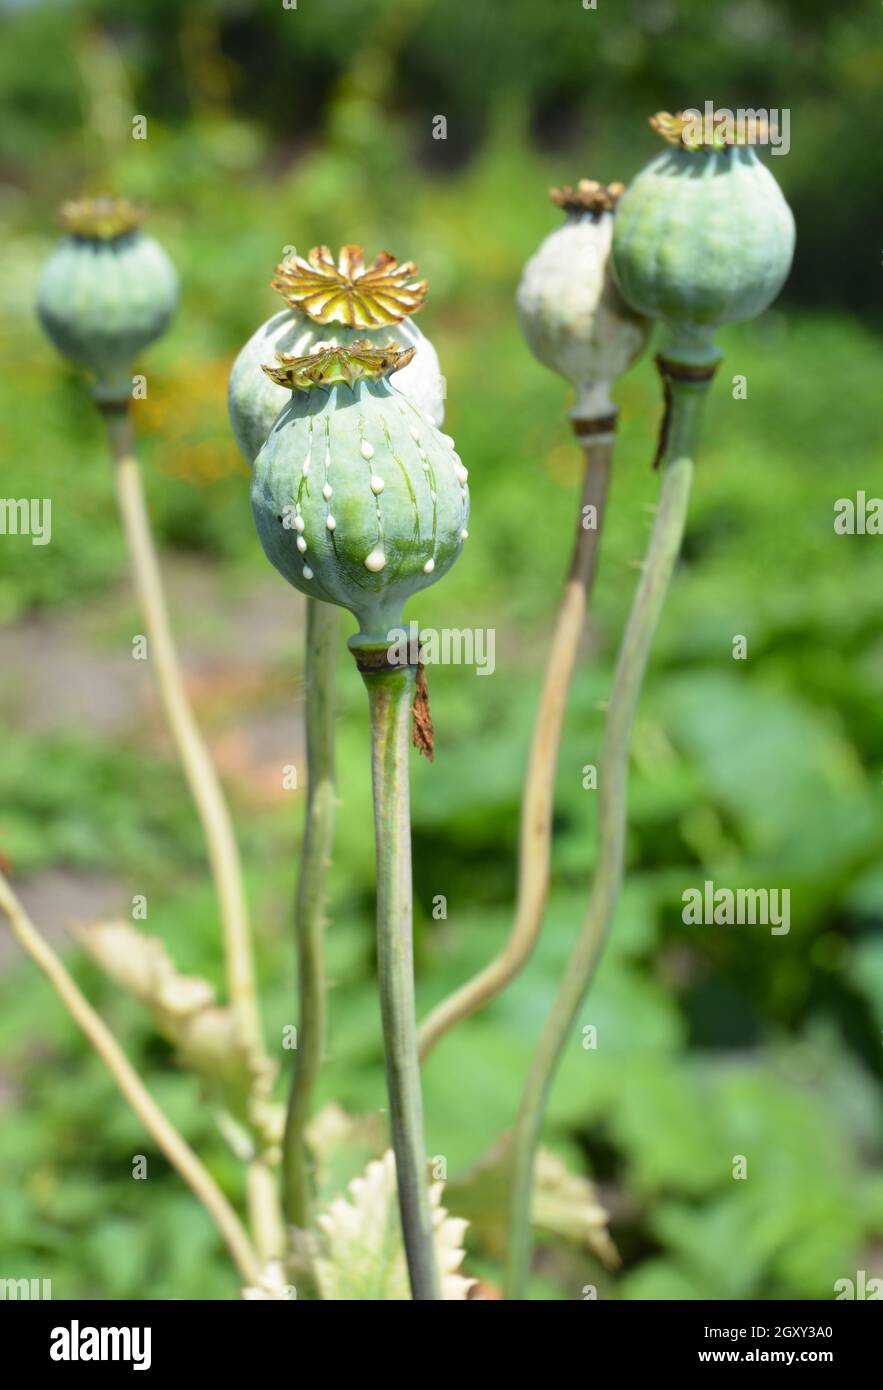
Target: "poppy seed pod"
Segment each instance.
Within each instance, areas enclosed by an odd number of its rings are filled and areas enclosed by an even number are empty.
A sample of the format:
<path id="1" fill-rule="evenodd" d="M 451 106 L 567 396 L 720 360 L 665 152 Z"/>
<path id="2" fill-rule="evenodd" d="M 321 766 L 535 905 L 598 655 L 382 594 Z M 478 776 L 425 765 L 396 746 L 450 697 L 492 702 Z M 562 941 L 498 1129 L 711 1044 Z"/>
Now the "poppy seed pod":
<path id="1" fill-rule="evenodd" d="M 291 359 L 280 354 L 278 366 L 263 368 L 270 379 L 289 391 L 289 403 L 283 408 L 255 462 L 251 498 L 258 533 L 267 558 L 294 587 L 311 596 L 349 609 L 357 617 L 364 639 L 384 641 L 390 629 L 401 625 L 403 603 L 411 594 L 436 582 L 454 563 L 467 536 L 469 501 L 466 472 L 449 437 L 438 430 L 413 402 L 393 387 L 389 378 L 407 365 L 415 350 L 379 349 L 364 341 L 346 347 L 321 345 L 311 354 Z"/>
<path id="2" fill-rule="evenodd" d="M 444 385 L 435 348 L 409 318 L 425 303 L 426 281 L 417 281 L 414 262 L 400 264 L 386 251 L 366 267 L 362 247 L 344 245 L 336 265 L 327 246 L 312 248 L 306 260 L 296 256 L 277 266 L 272 284 L 289 305 L 258 328 L 239 353 L 231 371 L 228 392 L 229 412 L 234 435 L 247 463 L 251 466 L 288 398 L 286 389 L 259 369 L 275 363 L 277 354 L 298 357 L 310 354 L 319 342 L 344 347 L 360 340 L 381 349 L 394 340 L 401 346 L 418 350 L 409 362 L 394 373 L 393 386 L 411 399 L 421 412 L 440 426 L 444 417 Z"/>
<path id="3" fill-rule="evenodd" d="M 577 392 L 573 418 L 602 418 L 615 412 L 610 396 L 610 384 L 633 363 L 645 347 L 652 326 L 623 300 L 611 274 L 610 255 L 616 205 L 624 190 L 622 184 L 605 185 L 582 179 L 577 186 L 550 190 L 550 197 L 566 214 L 566 223 L 548 236 L 525 267 L 517 292 L 518 315 L 524 336 L 538 360 L 570 381 Z"/>
<path id="4" fill-rule="evenodd" d="M 48 336 L 62 354 L 91 375 L 94 398 L 105 404 L 121 403 L 131 398 L 133 363 L 141 351 L 161 336 L 173 316 L 178 300 L 178 277 L 169 258 L 159 244 L 140 230 L 144 212 L 125 200 L 100 198 L 64 204 L 60 219 L 68 234 L 51 253 L 39 280 L 36 304 L 37 314 Z"/>
<path id="5" fill-rule="evenodd" d="M 660 349 L 664 359 L 690 367 L 710 366 L 721 357 L 712 336 L 719 325 L 759 315 L 776 297 L 789 273 L 796 235 L 793 216 L 775 179 L 759 159 L 752 145 L 734 143 L 735 136 L 696 136 L 697 119 L 688 114 L 675 117 L 660 112 L 650 123 L 671 146 L 637 175 L 618 206 L 613 237 L 614 270 L 623 295 L 638 311 L 661 320 L 666 334 Z"/>

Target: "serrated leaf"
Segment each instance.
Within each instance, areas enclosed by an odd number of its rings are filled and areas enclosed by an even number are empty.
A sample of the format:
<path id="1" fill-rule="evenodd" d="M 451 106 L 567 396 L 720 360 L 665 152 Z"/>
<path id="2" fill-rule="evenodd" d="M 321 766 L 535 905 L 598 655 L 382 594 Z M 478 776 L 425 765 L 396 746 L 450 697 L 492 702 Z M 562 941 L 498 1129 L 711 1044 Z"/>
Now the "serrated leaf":
<path id="1" fill-rule="evenodd" d="M 349 1197 L 338 1197 L 317 1220 L 318 1232 L 314 1268 L 321 1298 L 336 1301 L 407 1301 L 411 1299 L 397 1204 L 395 1158 L 390 1150 L 381 1159 L 370 1162 L 362 1175 L 348 1184 Z M 457 1272 L 464 1256 L 463 1241 L 467 1221 L 449 1217 L 441 1204 L 442 1184 L 434 1184 L 430 1189 L 435 1248 L 441 1276 L 443 1300 L 463 1300 L 474 1282 Z"/>
<path id="2" fill-rule="evenodd" d="M 608 1231 L 609 1215 L 598 1199 L 596 1189 L 589 1179 L 571 1172 L 557 1155 L 541 1148 L 536 1161 L 532 1220 L 536 1227 L 592 1251 L 607 1268 L 617 1268 L 622 1261 Z"/>
<path id="3" fill-rule="evenodd" d="M 73 935 L 108 976 L 148 1008 L 159 1033 L 176 1048 L 180 1062 L 187 1068 L 240 1094 L 247 1095 L 255 1079 L 238 1045 L 232 1009 L 217 1004 L 213 987 L 204 979 L 179 973 L 161 940 L 141 932 L 125 922 L 115 921 L 73 926 Z"/>
<path id="4" fill-rule="evenodd" d="M 608 1268 L 617 1268 L 621 1259 L 608 1231 L 609 1216 L 598 1199 L 597 1191 L 590 1179 L 571 1172 L 559 1156 L 546 1149 L 540 1149 L 536 1160 L 532 1220 L 535 1228 L 592 1252 Z M 448 1184 L 448 1196 L 452 1206 L 465 1213 L 484 1249 L 500 1259 L 505 1251 L 509 1193 L 509 1166 L 511 1158 L 511 1136 L 505 1135 L 468 1171 Z"/>

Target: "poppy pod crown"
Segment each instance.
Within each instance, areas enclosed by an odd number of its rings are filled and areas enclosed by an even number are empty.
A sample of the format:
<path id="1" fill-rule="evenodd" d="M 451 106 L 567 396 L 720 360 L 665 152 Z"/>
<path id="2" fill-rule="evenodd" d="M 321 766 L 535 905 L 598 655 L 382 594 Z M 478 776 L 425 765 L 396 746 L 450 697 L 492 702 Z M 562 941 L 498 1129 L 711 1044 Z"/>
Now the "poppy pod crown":
<path id="1" fill-rule="evenodd" d="M 366 267 L 363 249 L 356 245 L 344 245 L 336 264 L 328 247 L 322 245 L 312 249 L 305 260 L 297 255 L 277 265 L 272 284 L 291 308 L 301 311 L 317 324 L 337 323 L 353 329 L 371 329 L 397 324 L 422 308 L 426 300 L 427 282 L 416 279 L 417 269 L 413 261 L 399 264 L 389 252 L 383 251 Z"/>
<path id="2" fill-rule="evenodd" d="M 305 258 L 295 255 L 277 264 L 271 284 L 288 306 L 261 325 L 239 353 L 230 375 L 228 402 L 233 431 L 245 459 L 251 465 L 281 410 L 287 403 L 287 393 L 274 376 L 260 369 L 274 364 L 279 353 L 292 357 L 306 356 L 321 342 L 348 347 L 359 340 L 381 348 L 393 342 L 418 351 L 395 371 L 392 386 L 413 400 L 423 413 L 441 425 L 444 415 L 444 385 L 435 349 L 409 318 L 423 306 L 426 296 L 426 281 L 417 279 L 416 265 L 410 261 L 401 264 L 386 250 L 367 265 L 361 246 L 345 245 L 336 262 L 327 246 L 315 246 Z"/>

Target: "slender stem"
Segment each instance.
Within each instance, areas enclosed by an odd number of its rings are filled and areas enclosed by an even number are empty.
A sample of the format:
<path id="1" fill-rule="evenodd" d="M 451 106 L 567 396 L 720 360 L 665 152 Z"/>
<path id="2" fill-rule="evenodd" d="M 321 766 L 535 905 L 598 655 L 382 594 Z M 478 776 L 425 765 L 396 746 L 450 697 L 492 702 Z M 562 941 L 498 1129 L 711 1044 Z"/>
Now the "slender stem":
<path id="1" fill-rule="evenodd" d="M 422 1103 L 416 1036 L 412 939 L 412 889 L 408 761 L 410 714 L 416 672 L 414 666 L 362 672 L 368 692 L 372 734 L 372 762 L 377 864 L 377 940 L 378 974 L 393 1147 L 396 1163 L 398 1197 L 412 1297 L 416 1302 L 440 1298 L 438 1269 L 434 1249 L 423 1126 Z M 359 647 L 354 652 L 360 662 L 368 649 Z"/>
<path id="2" fill-rule="evenodd" d="M 585 470 L 570 568 L 559 607 L 534 726 L 523 792 L 520 824 L 517 896 L 512 930 L 500 953 L 468 982 L 439 1003 L 422 1023 L 417 1037 L 423 1061 L 443 1035 L 502 991 L 527 962 L 540 932 L 548 894 L 555 779 L 563 723 L 589 596 L 595 574 L 613 450 L 613 432 L 591 440 L 585 446 Z M 586 506 L 595 508 L 596 526 L 585 527 Z"/>
<path id="3" fill-rule="evenodd" d="M 60 999 L 110 1072 L 124 1097 L 168 1160 L 177 1170 L 212 1217 L 243 1279 L 254 1283 L 260 1275 L 261 1265 L 258 1255 L 231 1204 L 194 1152 L 158 1106 L 102 1019 L 88 1002 L 59 958 L 31 921 L 5 877 L 0 872 L 0 906 L 21 945 L 48 978 Z"/>
<path id="4" fill-rule="evenodd" d="M 118 501 L 128 543 L 132 573 L 148 637 L 150 659 L 155 672 L 162 706 L 203 828 L 219 908 L 226 969 L 228 995 L 236 1022 L 239 1046 L 259 1074 L 267 1075 L 270 1069 L 264 1055 L 248 917 L 239 856 L 229 811 L 211 758 L 189 704 L 173 636 L 147 509 L 128 411 L 113 410 L 106 413 Z M 251 1212 L 254 1229 L 275 1233 L 271 1246 L 262 1252 L 269 1258 L 280 1251 L 284 1236 L 277 1196 L 266 1182 L 249 1183 L 249 1191 L 260 1200 L 263 1210 Z"/>
<path id="5" fill-rule="evenodd" d="M 118 500 L 129 546 L 133 575 L 148 633 L 150 658 L 156 675 L 163 708 L 203 826 L 220 907 L 227 963 L 229 996 L 238 1022 L 239 1036 L 250 1052 L 259 1047 L 260 1029 L 249 931 L 238 853 L 228 811 L 213 764 L 188 701 L 171 627 L 128 416 L 115 414 L 108 417 Z"/>
<path id="6" fill-rule="evenodd" d="M 598 859 L 586 917 L 538 1043 L 522 1095 L 513 1135 L 508 1257 L 505 1286 L 507 1299 L 522 1299 L 525 1295 L 531 1252 L 531 1199 L 535 1158 L 546 1106 L 557 1066 L 591 982 L 615 910 L 623 875 L 627 817 L 628 764 L 632 724 L 651 647 L 682 541 L 685 524 L 703 401 L 708 383 L 671 382 L 672 404 L 668 457 L 657 510 L 642 573 L 619 652 L 603 738 L 599 798 Z"/>
<path id="7" fill-rule="evenodd" d="M 265 1265 L 285 1253 L 285 1230 L 282 1218 L 276 1161 L 265 1153 L 254 1152 L 248 1161 L 246 1171 L 246 1200 L 251 1235 Z"/>
<path id="8" fill-rule="evenodd" d="M 311 1177 L 304 1132 L 311 1114 L 313 1096 L 323 1056 L 325 1036 L 324 905 L 326 876 L 332 849 L 335 808 L 334 759 L 334 683 L 338 608 L 308 597 L 305 663 L 308 795 L 295 914 L 299 1007 L 297 1045 L 286 1120 L 283 1153 L 285 1215 L 289 1223 L 301 1228 L 308 1226 L 311 1200 Z"/>

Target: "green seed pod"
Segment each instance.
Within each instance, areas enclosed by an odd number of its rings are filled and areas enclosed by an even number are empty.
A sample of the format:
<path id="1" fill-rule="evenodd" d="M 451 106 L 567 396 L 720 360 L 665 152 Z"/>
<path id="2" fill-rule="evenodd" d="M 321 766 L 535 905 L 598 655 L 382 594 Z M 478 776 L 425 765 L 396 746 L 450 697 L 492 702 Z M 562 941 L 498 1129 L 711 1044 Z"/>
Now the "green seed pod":
<path id="1" fill-rule="evenodd" d="M 609 393 L 613 380 L 629 368 L 646 346 L 652 325 L 625 303 L 613 279 L 610 258 L 616 204 L 624 192 L 623 184 L 603 185 L 584 178 L 577 186 L 550 190 L 551 199 L 568 215 L 565 224 L 549 235 L 525 267 L 516 295 L 519 319 L 527 343 L 538 360 L 570 381 L 577 392 L 573 419 L 600 419 L 616 412 Z"/>
<path id="2" fill-rule="evenodd" d="M 94 398 L 103 403 L 121 403 L 131 398 L 133 364 L 139 353 L 163 333 L 174 313 L 178 298 L 178 278 L 173 265 L 159 244 L 140 230 L 144 211 L 123 200 L 102 198 L 65 204 L 60 219 L 68 234 L 50 255 L 38 284 L 36 309 L 45 331 L 62 354 L 91 375 Z"/>
<path id="3" fill-rule="evenodd" d="M 394 341 L 403 347 L 418 349 L 407 365 L 395 372 L 392 385 L 411 399 L 422 413 L 440 426 L 444 417 L 444 384 L 435 348 L 408 317 L 423 307 L 427 282 L 415 280 L 416 267 L 412 261 L 399 265 L 389 252 L 383 252 L 367 267 L 361 246 L 343 246 L 337 265 L 326 246 L 313 247 L 306 260 L 297 256 L 277 266 L 272 284 L 290 306 L 261 325 L 241 350 L 231 370 L 228 391 L 229 414 L 234 435 L 247 464 L 252 465 L 281 409 L 288 403 L 288 392 L 260 370 L 262 366 L 275 364 L 277 354 L 296 357 L 310 354 L 319 343 L 346 347 L 360 340 L 380 349 Z"/>
<path id="4" fill-rule="evenodd" d="M 391 629 L 401 626 L 403 604 L 413 593 L 436 582 L 454 563 L 466 538 L 469 507 L 467 475 L 450 439 L 390 382 L 390 375 L 408 365 L 414 350 L 378 349 L 363 341 L 346 347 L 319 346 L 314 353 L 296 358 L 279 357 L 280 366 L 263 368 L 268 376 L 291 393 L 255 462 L 251 494 L 252 506 L 260 541 L 269 560 L 294 587 L 309 595 L 350 609 L 361 626 L 360 638 L 383 642 Z"/>
<path id="5" fill-rule="evenodd" d="M 757 316 L 776 298 L 788 274 L 793 256 L 795 233 L 793 216 L 777 183 L 750 145 L 738 145 L 714 136 L 709 144 L 694 133 L 700 118 L 659 113 L 650 123 L 672 146 L 635 177 L 616 212 L 613 242 L 614 270 L 623 295 L 638 311 L 662 320 L 666 334 L 659 350 L 664 359 L 690 367 L 710 366 L 721 357 L 712 340 L 716 328 L 725 323 Z"/>

